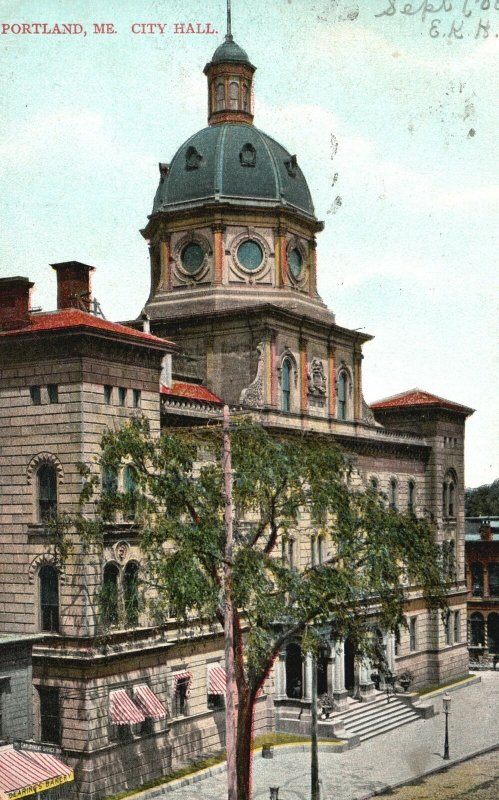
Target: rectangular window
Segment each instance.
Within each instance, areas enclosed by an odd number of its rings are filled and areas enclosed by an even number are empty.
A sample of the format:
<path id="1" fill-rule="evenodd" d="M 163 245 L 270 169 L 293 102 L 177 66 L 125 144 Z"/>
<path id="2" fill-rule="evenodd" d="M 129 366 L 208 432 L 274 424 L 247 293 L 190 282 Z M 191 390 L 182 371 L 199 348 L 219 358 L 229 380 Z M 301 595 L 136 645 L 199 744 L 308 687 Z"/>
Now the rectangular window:
<path id="1" fill-rule="evenodd" d="M 221 694 L 207 694 L 207 705 L 210 710 L 223 710 L 225 707 L 224 696 Z"/>
<path id="2" fill-rule="evenodd" d="M 123 407 L 125 406 L 126 402 L 126 398 L 127 392 L 126 388 L 122 387 L 118 387 L 118 397 L 119 405 Z"/>
<path id="3" fill-rule="evenodd" d="M 411 617 L 409 624 L 409 647 L 410 651 L 415 651 L 417 648 L 417 617 Z"/>
<path id="4" fill-rule="evenodd" d="M 34 405 L 40 405 L 41 403 L 41 387 L 37 385 L 33 386 L 31 386 L 30 389 L 31 403 Z"/>
<path id="5" fill-rule="evenodd" d="M 456 643 L 460 642 L 461 638 L 460 625 L 460 613 L 461 612 L 458 611 L 454 612 L 454 642 Z"/>
<path id="6" fill-rule="evenodd" d="M 141 404 L 141 390 L 137 389 L 133 389 L 133 407 L 136 408 L 140 408 Z"/>
<path id="7" fill-rule="evenodd" d="M 176 686 L 175 697 L 174 695 L 173 712 L 174 716 L 187 715 L 187 699 L 190 680 L 189 678 L 182 678 L 177 681 Z"/>
<path id="8" fill-rule="evenodd" d="M 48 384 L 47 388 L 49 403 L 54 404 L 59 402 L 58 388 L 58 384 Z"/>
<path id="9" fill-rule="evenodd" d="M 61 741 L 60 716 L 59 689 L 52 687 L 39 687 L 40 711 L 40 737 L 42 742 L 60 745 Z"/>
<path id="10" fill-rule="evenodd" d="M 113 387 L 110 385 L 104 385 L 104 402 L 109 405 L 112 403 Z"/>

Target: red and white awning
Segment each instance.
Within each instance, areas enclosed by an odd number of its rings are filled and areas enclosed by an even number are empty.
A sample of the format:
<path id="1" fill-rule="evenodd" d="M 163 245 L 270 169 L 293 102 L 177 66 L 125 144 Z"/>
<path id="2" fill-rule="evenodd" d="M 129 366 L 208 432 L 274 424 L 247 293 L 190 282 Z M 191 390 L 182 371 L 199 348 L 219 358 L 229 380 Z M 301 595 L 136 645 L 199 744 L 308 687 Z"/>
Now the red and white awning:
<path id="1" fill-rule="evenodd" d="M 214 695 L 226 695 L 226 690 L 227 678 L 225 669 L 219 665 L 208 665 L 207 693 Z"/>
<path id="2" fill-rule="evenodd" d="M 137 724 L 145 721 L 145 716 L 141 710 L 128 695 L 125 689 L 110 691 L 109 700 L 109 713 L 113 724 L 120 725 Z"/>
<path id="3" fill-rule="evenodd" d="M 172 675 L 172 694 L 175 695 L 177 691 L 177 686 L 180 681 L 187 683 L 186 696 L 188 696 L 190 692 L 190 688 L 192 679 L 192 673 L 185 671 L 175 673 Z"/>
<path id="4" fill-rule="evenodd" d="M 168 714 L 165 705 L 161 702 L 148 685 L 144 684 L 133 687 L 134 700 L 136 704 L 143 712 L 146 716 L 156 720 L 167 718 Z"/>
<path id="5" fill-rule="evenodd" d="M 16 800 L 40 792 L 44 791 L 74 780 L 74 774 L 71 768 L 50 754 L 30 751 L 18 751 L 11 748 L 0 750 L 0 796 L 2 792 L 9 800 Z"/>

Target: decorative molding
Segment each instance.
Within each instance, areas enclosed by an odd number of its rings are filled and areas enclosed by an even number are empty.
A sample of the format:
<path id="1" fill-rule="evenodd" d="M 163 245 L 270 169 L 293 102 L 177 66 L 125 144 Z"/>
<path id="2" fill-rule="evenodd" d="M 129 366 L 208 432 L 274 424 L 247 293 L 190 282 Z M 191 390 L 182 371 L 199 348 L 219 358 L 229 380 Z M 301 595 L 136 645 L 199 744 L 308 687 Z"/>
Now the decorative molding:
<path id="1" fill-rule="evenodd" d="M 317 396 L 321 397 L 326 395 L 327 389 L 327 380 L 324 365 L 321 359 L 314 357 L 309 363 L 307 370 L 307 377 L 308 395 Z"/>
<path id="2" fill-rule="evenodd" d="M 130 551 L 130 546 L 128 542 L 122 540 L 114 545 L 114 552 L 119 563 L 123 564 L 125 561 Z"/>
<path id="3" fill-rule="evenodd" d="M 263 407 L 265 398 L 264 396 L 265 384 L 264 378 L 265 370 L 265 354 L 264 343 L 260 342 L 256 347 L 258 354 L 258 360 L 256 376 L 250 385 L 241 391 L 239 402 L 242 405 L 256 408 Z"/>
<path id="4" fill-rule="evenodd" d="M 54 567 L 59 573 L 61 583 L 65 583 L 66 581 L 64 574 L 58 570 L 55 554 L 45 553 L 37 556 L 30 564 L 28 570 L 28 579 L 30 584 L 34 584 L 38 573 L 41 568 L 46 565 Z"/>
<path id="5" fill-rule="evenodd" d="M 34 476 L 38 468 L 42 464 L 47 463 L 51 464 L 55 467 L 59 484 L 63 483 L 64 479 L 64 474 L 62 465 L 56 455 L 46 451 L 37 454 L 29 461 L 27 469 L 27 481 L 28 485 L 32 485 Z"/>
<path id="6" fill-rule="evenodd" d="M 173 249 L 172 256 L 174 264 L 174 276 L 179 283 L 190 285 L 195 285 L 205 279 L 209 271 L 212 252 L 211 244 L 207 237 L 197 232 L 189 232 L 178 239 Z M 183 250 L 187 245 L 193 243 L 198 244 L 203 251 L 204 255 L 203 263 L 195 273 L 191 273 L 183 267 L 181 256 Z"/>

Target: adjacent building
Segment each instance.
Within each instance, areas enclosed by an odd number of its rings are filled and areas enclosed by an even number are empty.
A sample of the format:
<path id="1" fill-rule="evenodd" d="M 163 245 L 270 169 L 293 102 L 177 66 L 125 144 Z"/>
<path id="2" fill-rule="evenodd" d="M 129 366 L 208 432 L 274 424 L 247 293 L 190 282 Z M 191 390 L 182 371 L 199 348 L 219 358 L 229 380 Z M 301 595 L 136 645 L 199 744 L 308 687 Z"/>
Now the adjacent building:
<path id="1" fill-rule="evenodd" d="M 472 662 L 487 663 L 495 656 L 499 657 L 499 517 L 466 517 L 465 539 L 466 551 L 466 568 L 468 595 L 468 609 L 467 613 L 470 656 Z"/>
<path id="2" fill-rule="evenodd" d="M 80 462 L 95 468 L 102 433 L 136 414 L 145 415 L 156 435 L 163 425 L 186 425 L 220 417 L 222 404 L 251 411 L 275 431 L 328 435 L 354 457 L 356 483 L 380 490 L 392 506 L 434 520 L 444 567 L 452 584 L 446 618 L 429 612 L 417 587 L 408 593 L 406 630 L 380 631 L 390 672 L 412 671 L 415 686 L 433 685 L 466 675 L 468 670 L 464 560 L 464 426 L 471 409 L 416 388 L 367 407 L 362 390 L 363 347 L 372 337 L 340 326 L 317 292 L 316 237 L 324 225 L 316 219 L 310 191 L 296 157 L 253 125 L 253 64 L 229 34 L 205 67 L 208 86 L 208 126 L 188 139 L 169 163 L 160 163 L 160 182 L 143 236 L 150 242 L 151 291 L 139 319 L 122 326 L 92 314 L 91 266 L 74 261 L 52 265 L 57 275 L 57 311 L 37 312 L 30 308 L 30 279 L 18 277 L 0 280 L 0 538 L 0 634 L 45 635 L 33 643 L 33 724 L 22 736 L 60 748 L 75 775 L 73 793 L 88 800 L 142 785 L 224 746 L 224 672 L 221 630 L 214 624 L 194 620 L 190 629 L 179 629 L 173 615 L 159 624 L 151 619 L 137 592 L 143 565 L 134 519 L 122 519 L 108 526 L 103 553 L 78 540 L 62 565 L 47 522 L 56 514 L 76 512 L 82 483 Z M 302 654 L 299 641 L 289 641 L 257 702 L 255 731 L 268 730 L 279 724 L 280 709 L 291 700 L 298 709 L 310 709 L 311 661 Z M 318 662 L 319 693 L 332 694 L 339 709 L 350 695 L 367 701 L 375 689 L 369 665 L 357 660 L 351 642 L 330 640 Z M 328 559 L 327 543 L 308 529 L 298 530 L 287 546 L 286 557 L 300 568 Z M 120 476 L 102 475 L 102 489 L 108 481 L 130 482 L 126 466 Z"/>

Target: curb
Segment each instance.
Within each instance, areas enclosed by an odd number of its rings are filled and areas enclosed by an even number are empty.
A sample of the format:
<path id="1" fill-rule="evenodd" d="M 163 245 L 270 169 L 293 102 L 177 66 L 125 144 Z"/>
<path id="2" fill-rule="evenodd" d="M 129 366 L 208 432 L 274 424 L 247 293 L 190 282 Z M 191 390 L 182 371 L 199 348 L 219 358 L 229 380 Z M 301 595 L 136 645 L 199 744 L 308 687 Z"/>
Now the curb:
<path id="1" fill-rule="evenodd" d="M 450 761 L 440 766 L 431 769 L 419 775 L 406 780 L 391 784 L 387 784 L 383 787 L 373 791 L 356 799 L 357 800 L 369 800 L 404 786 L 416 785 L 423 779 L 444 771 L 479 756 L 493 751 L 499 749 L 499 742 L 483 748 Z"/>

